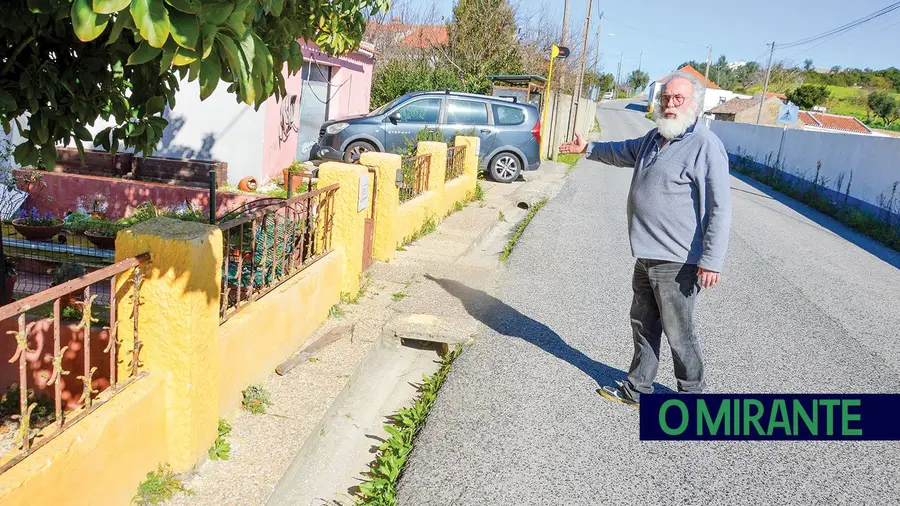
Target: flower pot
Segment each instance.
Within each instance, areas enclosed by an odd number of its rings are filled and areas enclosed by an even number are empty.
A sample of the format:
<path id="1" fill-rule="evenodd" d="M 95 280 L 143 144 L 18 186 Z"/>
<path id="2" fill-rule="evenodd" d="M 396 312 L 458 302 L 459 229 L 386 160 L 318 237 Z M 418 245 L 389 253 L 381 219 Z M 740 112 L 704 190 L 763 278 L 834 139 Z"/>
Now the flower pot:
<path id="1" fill-rule="evenodd" d="M 96 233 L 93 229 L 84 232 L 84 234 L 89 241 L 101 249 L 114 250 L 116 237 L 115 235 L 111 236 Z"/>
<path id="2" fill-rule="evenodd" d="M 64 225 L 61 221 L 57 225 L 47 226 L 36 226 L 21 224 L 21 218 L 12 221 L 13 226 L 17 233 L 32 241 L 43 241 L 51 239 L 62 231 Z"/>
<path id="3" fill-rule="evenodd" d="M 299 189 L 303 184 L 305 180 L 312 176 L 311 174 L 303 172 L 294 172 L 291 178 L 291 187 L 290 192 L 292 196 L 297 195 Z M 284 186 L 287 190 L 288 184 L 289 169 L 283 169 Z"/>
<path id="4" fill-rule="evenodd" d="M 240 180 L 238 187 L 239 190 L 248 192 L 252 192 L 256 190 L 258 186 L 257 180 L 253 176 L 249 176 Z"/>

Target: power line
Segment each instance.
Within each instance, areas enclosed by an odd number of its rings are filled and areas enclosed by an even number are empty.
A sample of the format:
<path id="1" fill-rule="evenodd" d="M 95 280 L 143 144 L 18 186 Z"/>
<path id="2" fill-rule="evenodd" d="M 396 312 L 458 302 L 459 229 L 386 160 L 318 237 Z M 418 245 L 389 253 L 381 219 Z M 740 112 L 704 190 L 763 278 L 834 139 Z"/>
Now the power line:
<path id="1" fill-rule="evenodd" d="M 860 38 L 849 43 L 846 47 L 850 46 L 857 43 L 861 40 L 867 40 L 878 34 L 883 32 L 900 24 L 900 21 L 886 26 L 875 32 L 871 32 L 865 37 Z M 817 48 L 830 42 L 838 36 L 836 35 L 810 48 L 806 48 L 785 58 L 789 60 L 804 53 L 808 53 Z M 888 18 L 888 22 L 895 20 L 900 18 L 900 14 Z"/>
<path id="2" fill-rule="evenodd" d="M 613 21 L 614 24 L 640 32 L 654 37 L 663 39 L 682 44 L 706 48 L 706 45 L 689 42 L 676 39 L 661 35 L 625 24 L 617 21 Z M 608 16 L 604 16 L 608 23 L 610 20 Z"/>
<path id="3" fill-rule="evenodd" d="M 814 36 L 809 37 L 785 44 L 778 45 L 776 49 L 786 49 L 815 42 L 827 37 L 836 36 L 844 33 L 866 23 L 900 8 L 900 2 L 896 2 L 875 12 L 863 17 L 840 26 Z"/>

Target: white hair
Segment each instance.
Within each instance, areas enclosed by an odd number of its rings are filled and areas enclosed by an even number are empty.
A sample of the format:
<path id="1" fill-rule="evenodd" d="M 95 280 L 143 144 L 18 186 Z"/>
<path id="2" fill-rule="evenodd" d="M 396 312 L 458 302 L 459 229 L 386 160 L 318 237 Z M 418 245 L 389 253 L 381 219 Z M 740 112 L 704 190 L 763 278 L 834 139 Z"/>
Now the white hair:
<path id="1" fill-rule="evenodd" d="M 687 130 L 699 117 L 702 113 L 705 92 L 705 88 L 695 76 L 684 72 L 674 72 L 663 79 L 661 88 L 656 97 L 656 106 L 653 113 L 654 119 L 662 136 L 669 139 L 679 136 Z M 680 113 L 677 118 L 667 119 L 664 115 L 666 109 L 662 102 L 663 91 L 668 84 L 675 79 L 684 79 L 692 84 L 692 93 L 688 117 Z"/>
<path id="2" fill-rule="evenodd" d="M 702 109 L 705 91 L 705 87 L 697 78 L 690 74 L 678 71 L 670 74 L 663 79 L 660 91 L 656 96 L 656 104 L 655 111 L 663 109 L 662 102 L 662 90 L 672 81 L 676 79 L 684 79 L 690 82 L 692 86 L 692 94 L 691 101 L 692 107 L 691 109 L 698 117 Z"/>

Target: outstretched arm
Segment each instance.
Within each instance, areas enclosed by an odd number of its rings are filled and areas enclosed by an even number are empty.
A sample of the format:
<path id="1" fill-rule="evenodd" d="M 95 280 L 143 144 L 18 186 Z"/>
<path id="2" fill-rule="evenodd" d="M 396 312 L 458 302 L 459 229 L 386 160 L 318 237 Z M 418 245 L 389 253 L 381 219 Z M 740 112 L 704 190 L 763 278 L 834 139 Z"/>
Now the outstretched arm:
<path id="1" fill-rule="evenodd" d="M 636 166 L 641 138 L 615 142 L 597 142 L 589 143 L 576 132 L 574 140 L 567 143 L 563 143 L 559 148 L 560 153 L 586 153 L 588 159 L 599 161 L 606 164 L 621 167 L 632 167 Z"/>

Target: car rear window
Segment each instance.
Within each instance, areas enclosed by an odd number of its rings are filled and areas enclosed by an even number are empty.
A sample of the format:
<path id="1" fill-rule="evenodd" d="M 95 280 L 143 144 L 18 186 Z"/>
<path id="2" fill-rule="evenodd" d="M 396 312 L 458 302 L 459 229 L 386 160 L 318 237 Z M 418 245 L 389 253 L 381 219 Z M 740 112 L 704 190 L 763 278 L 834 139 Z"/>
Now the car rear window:
<path id="1" fill-rule="evenodd" d="M 485 103 L 472 101 L 448 99 L 447 120 L 447 124 L 484 125 L 488 125 L 488 117 L 487 108 Z"/>
<path id="2" fill-rule="evenodd" d="M 521 108 L 498 105 L 493 105 L 494 121 L 496 125 L 517 125 L 522 124 L 525 120 L 525 113 Z"/>

